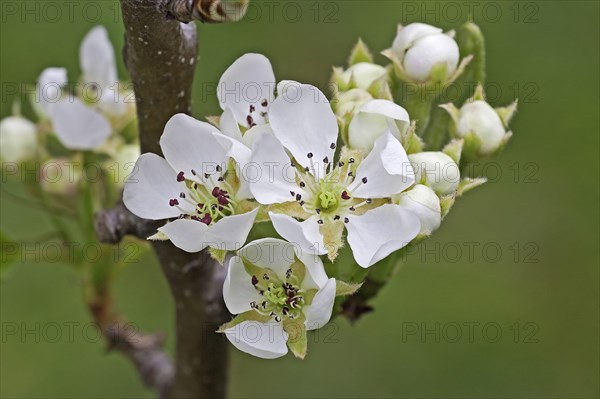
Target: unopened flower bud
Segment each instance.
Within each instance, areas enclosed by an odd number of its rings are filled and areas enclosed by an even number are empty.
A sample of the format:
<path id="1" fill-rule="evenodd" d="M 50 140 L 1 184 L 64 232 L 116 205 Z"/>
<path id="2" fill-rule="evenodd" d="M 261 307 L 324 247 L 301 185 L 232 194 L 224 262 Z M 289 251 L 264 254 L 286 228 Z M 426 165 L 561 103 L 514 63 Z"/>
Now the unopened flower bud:
<path id="1" fill-rule="evenodd" d="M 114 183 L 118 187 L 122 187 L 124 184 L 128 176 L 133 172 L 135 164 L 140 155 L 140 148 L 138 145 L 128 144 L 129 145 L 124 145 L 119 148 L 114 159 L 107 162 L 106 169 L 108 173 L 110 181 Z"/>
<path id="2" fill-rule="evenodd" d="M 400 194 L 395 198 L 395 202 L 409 210 L 419 217 L 421 224 L 420 234 L 429 235 L 439 227 L 441 223 L 441 210 L 440 201 L 438 197 L 432 189 L 422 184 L 418 184 L 411 189 Z"/>
<path id="3" fill-rule="evenodd" d="M 441 106 L 450 114 L 452 121 L 451 132 L 456 136 L 465 140 L 466 155 L 471 158 L 478 156 L 489 156 L 500 150 L 512 135 L 512 132 L 507 132 L 506 128 L 516 109 L 516 102 L 507 107 L 494 109 L 484 100 L 483 89 L 479 85 L 473 97 L 469 100 L 459 109 L 452 104 L 445 104 Z"/>
<path id="4" fill-rule="evenodd" d="M 336 102 L 331 104 L 334 104 L 335 110 L 337 115 L 342 117 L 348 114 L 352 114 L 361 106 L 368 101 L 374 99 L 367 91 L 360 89 L 351 89 L 351 90 L 339 93 L 336 98 Z"/>
<path id="5" fill-rule="evenodd" d="M 460 180 L 460 171 L 458 166 L 452 158 L 442 152 L 421 152 L 408 155 L 408 157 L 414 169 L 416 182 L 427 185 L 438 195 L 447 195 L 455 192 L 458 187 Z"/>
<path id="6" fill-rule="evenodd" d="M 0 160 L 7 162 L 13 162 L 26 161 L 34 158 L 37 150 L 37 132 L 36 125 L 30 121 L 20 116 L 12 116 L 4 118 L 0 122 Z"/>
<path id="7" fill-rule="evenodd" d="M 377 80 L 383 77 L 387 74 L 386 68 L 376 64 L 364 62 L 360 62 L 351 66 L 343 72 L 342 77 L 347 86 L 353 83 L 352 88 L 358 88 L 364 90 L 368 90 L 371 85 Z"/>
<path id="8" fill-rule="evenodd" d="M 71 196 L 77 194 L 77 186 L 82 177 L 81 163 L 65 158 L 59 158 L 57 159 L 51 159 L 43 163 L 40 168 L 40 185 L 45 192 L 52 194 L 64 196 Z"/>
<path id="9" fill-rule="evenodd" d="M 410 123 L 408 114 L 405 109 L 391 101 L 379 99 L 375 99 L 367 102 L 362 105 L 352 119 L 349 125 L 348 132 L 348 136 L 349 146 L 354 149 L 359 149 L 369 153 L 372 148 L 376 139 L 389 130 L 394 136 L 400 140 L 401 135 L 408 129 Z"/>
<path id="10" fill-rule="evenodd" d="M 416 82 L 424 82 L 429 80 L 435 68 L 445 67 L 445 73 L 446 77 L 452 75 L 456 70 L 458 66 L 459 56 L 459 49 L 455 40 L 448 34 L 443 33 L 442 29 L 437 28 L 433 26 L 421 23 L 412 23 L 400 29 L 393 43 L 392 52 L 402 66 L 407 76 Z"/>

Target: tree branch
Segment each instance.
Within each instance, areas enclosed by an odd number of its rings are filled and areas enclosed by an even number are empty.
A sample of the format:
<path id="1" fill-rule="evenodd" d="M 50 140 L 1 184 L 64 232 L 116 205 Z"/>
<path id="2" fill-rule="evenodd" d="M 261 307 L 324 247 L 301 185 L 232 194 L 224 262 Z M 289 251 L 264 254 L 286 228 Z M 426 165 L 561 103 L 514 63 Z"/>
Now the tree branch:
<path id="1" fill-rule="evenodd" d="M 220 0 L 170 0 L 120 0 L 125 28 L 124 58 L 133 83 L 135 93 L 142 153 L 151 152 L 161 155 L 159 140 L 166 122 L 176 113 L 191 113 L 191 93 L 197 55 L 196 26 L 186 23 L 202 14 L 194 14 L 210 5 L 211 15 L 218 15 Z M 169 284 L 175 301 L 177 341 L 175 377 L 166 396 L 170 398 L 225 398 L 227 378 L 227 341 L 222 335 L 214 333 L 218 326 L 228 320 L 229 316 L 222 298 L 222 288 L 226 270 L 212 260 L 206 252 L 191 254 L 181 251 L 168 242 L 154 242 L 153 246 Z M 157 225 L 136 219 L 121 205 L 100 215 L 95 224 L 104 236 L 113 241 L 121 238 L 125 233 L 146 236 L 147 228 Z M 185 18 L 186 9 L 192 18 Z M 247 4 L 247 0 L 240 1 Z"/>

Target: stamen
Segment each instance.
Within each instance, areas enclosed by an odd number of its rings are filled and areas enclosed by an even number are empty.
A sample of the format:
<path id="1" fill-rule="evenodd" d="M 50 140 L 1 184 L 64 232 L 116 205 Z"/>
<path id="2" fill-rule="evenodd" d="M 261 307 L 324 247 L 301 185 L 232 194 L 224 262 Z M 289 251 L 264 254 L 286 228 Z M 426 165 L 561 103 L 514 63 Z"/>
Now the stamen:
<path id="1" fill-rule="evenodd" d="M 302 195 L 300 194 L 296 194 L 296 199 L 297 201 L 301 201 L 302 197 Z"/>
<path id="2" fill-rule="evenodd" d="M 350 200 L 351 198 L 351 197 L 348 193 L 347 191 L 343 191 L 341 195 L 341 198 L 345 200 Z"/>
<path id="3" fill-rule="evenodd" d="M 344 219 L 344 223 L 349 223 L 349 219 L 347 217 L 345 218 Z"/>
<path id="4" fill-rule="evenodd" d="M 263 99 L 262 103 L 261 101 L 261 106 L 266 108 L 268 105 L 268 101 L 267 99 Z"/>
<path id="5" fill-rule="evenodd" d="M 258 279 L 254 274 L 251 279 L 252 284 L 253 286 L 257 285 L 259 281 L 258 280 Z"/>
<path id="6" fill-rule="evenodd" d="M 181 192 L 179 197 L 182 199 L 185 199 L 186 197 L 185 193 L 183 192 Z"/>
<path id="7" fill-rule="evenodd" d="M 325 222 L 321 219 L 316 222 L 320 225 L 323 225 L 324 223 Z"/>
<path id="8" fill-rule="evenodd" d="M 366 178 L 365 176 L 362 180 L 362 183 L 365 184 L 368 182 L 367 176 Z"/>
<path id="9" fill-rule="evenodd" d="M 331 143 L 330 148 L 330 149 L 334 150 L 336 147 L 336 143 Z"/>
<path id="10" fill-rule="evenodd" d="M 176 199 L 170 199 L 169 201 L 169 205 L 172 207 L 179 205 L 179 201 Z"/>
<path id="11" fill-rule="evenodd" d="M 180 171 L 177 176 L 177 180 L 178 182 L 182 182 L 185 181 L 184 172 L 182 171 Z"/>

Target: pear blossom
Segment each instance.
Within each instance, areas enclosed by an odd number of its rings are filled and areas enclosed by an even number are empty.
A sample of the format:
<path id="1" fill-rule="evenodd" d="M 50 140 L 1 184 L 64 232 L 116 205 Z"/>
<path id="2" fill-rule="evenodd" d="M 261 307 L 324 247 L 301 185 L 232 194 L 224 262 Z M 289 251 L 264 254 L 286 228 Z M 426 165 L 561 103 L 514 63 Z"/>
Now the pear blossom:
<path id="1" fill-rule="evenodd" d="M 304 358 L 307 344 L 306 331 L 321 328 L 330 320 L 336 295 L 336 279 L 327 277 L 322 261 L 319 257 L 302 250 L 298 247 L 279 239 L 268 238 L 250 242 L 229 260 L 227 276 L 223 288 L 223 297 L 228 310 L 237 316 L 230 322 L 222 326 L 220 330 L 237 349 L 261 358 L 270 359 L 278 358 L 288 353 L 288 346 L 297 357 Z"/>
<path id="2" fill-rule="evenodd" d="M 78 97 L 66 92 L 65 87 L 68 82 L 66 68 L 47 67 L 40 75 L 38 81 L 35 108 L 41 116 L 50 120 L 54 131 L 64 146 L 70 149 L 80 150 L 95 149 L 102 145 L 108 138 L 112 132 L 111 119 L 125 117 L 130 108 L 125 101 L 125 97 L 118 89 L 117 69 L 114 50 L 110 42 L 105 27 L 98 26 L 89 31 L 81 43 L 79 54 L 82 72 L 81 89 Z"/>
<path id="3" fill-rule="evenodd" d="M 36 125 L 32 122 L 20 116 L 10 116 L 0 120 L 0 160 L 7 162 L 15 162 L 26 161 L 34 158 L 36 154 L 38 145 L 37 130 Z"/>
<path id="4" fill-rule="evenodd" d="M 348 143 L 351 148 L 358 149 L 368 152 L 372 149 L 375 141 L 386 132 L 391 132 L 393 136 L 400 140 L 402 134 L 404 134 L 408 128 L 410 123 L 409 116 L 405 109 L 391 101 L 382 99 L 374 99 L 367 102 L 360 106 L 350 122 L 348 129 Z"/>
<path id="5" fill-rule="evenodd" d="M 404 76 L 409 80 L 420 83 L 428 81 L 437 68 L 441 67 L 445 69 L 444 74 L 446 78 L 452 76 L 459 69 L 459 48 L 453 37 L 453 32 L 443 33 L 442 29 L 424 23 L 413 23 L 404 27 L 400 26 L 398 32 L 391 49 L 383 53 L 393 60 L 401 69 Z"/>
<path id="6" fill-rule="evenodd" d="M 458 164 L 448 155 L 443 152 L 438 152 L 430 151 L 411 154 L 408 157 L 413 167 L 415 175 L 416 182 L 424 184 L 430 187 L 437 195 L 446 195 L 454 193 L 458 188 L 460 181 L 460 170 Z"/>
<path id="7" fill-rule="evenodd" d="M 218 136 L 223 135 L 215 127 L 207 123 L 198 121 L 184 114 L 177 114 L 168 121 L 160 140 L 160 145 L 165 158 L 151 153 L 142 154 L 136 163 L 134 170 L 125 183 L 123 198 L 126 207 L 140 218 L 156 220 L 177 218 L 158 229 L 159 235 L 163 235 L 172 241 L 174 245 L 187 252 L 197 252 L 209 247 L 221 250 L 235 250 L 243 245 L 254 222 L 258 209 L 246 200 L 250 198 L 248 191 L 243 189 L 240 178 L 230 166 L 232 155 L 230 143 L 219 140 Z"/>
<path id="8" fill-rule="evenodd" d="M 417 184 L 409 190 L 393 197 L 393 201 L 398 204 L 410 210 L 419 217 L 421 227 L 420 234 L 429 235 L 439 227 L 442 219 L 441 214 L 441 207 L 439 198 L 431 188 L 421 184 Z"/>
<path id="9" fill-rule="evenodd" d="M 336 93 L 335 102 L 332 102 L 332 106 L 336 114 L 341 117 L 345 117 L 347 115 L 353 115 L 358 108 L 368 101 L 373 99 L 373 96 L 365 90 L 359 89 L 353 89 Z"/>
<path id="10" fill-rule="evenodd" d="M 334 259 L 341 244 L 341 234 L 346 227 L 347 239 L 358 265 L 369 267 L 410 242 L 419 232 L 420 224 L 417 216 L 400 206 L 388 203 L 389 196 L 403 191 L 415 183 L 414 172 L 402 145 L 389 131 L 381 135 L 375 142 L 373 150 L 362 160 L 362 152 L 343 151 L 338 162 L 334 162 L 338 131 L 337 121 L 324 94 L 311 85 L 298 85 L 288 89 L 289 95 L 276 98 L 269 111 L 269 119 L 273 134 L 262 134 L 254 141 L 251 163 L 261 168 L 260 173 L 249 179 L 251 193 L 260 204 L 271 205 L 270 218 L 276 230 L 283 238 L 317 254 L 327 254 Z M 278 205 L 283 211 L 277 213 Z M 286 214 L 291 213 L 300 220 Z"/>

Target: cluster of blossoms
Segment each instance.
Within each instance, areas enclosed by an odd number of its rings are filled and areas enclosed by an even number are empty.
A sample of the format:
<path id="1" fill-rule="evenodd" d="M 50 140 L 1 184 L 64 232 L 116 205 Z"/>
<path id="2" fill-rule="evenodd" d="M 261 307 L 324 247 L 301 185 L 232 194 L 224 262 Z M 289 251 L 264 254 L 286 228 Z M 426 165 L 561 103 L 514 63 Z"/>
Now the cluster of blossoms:
<path id="1" fill-rule="evenodd" d="M 79 53 L 81 77 L 75 82 L 68 80 L 66 68 L 54 67 L 46 68 L 40 74 L 35 89 L 30 92 L 29 101 L 38 119 L 37 124 L 22 116 L 18 102 L 13 111 L 13 116 L 6 117 L 0 123 L 0 159 L 6 163 L 34 162 L 39 170 L 39 183 L 48 192 L 68 197 L 74 194 L 85 172 L 86 162 L 95 162 L 94 169 L 101 169 L 108 189 L 114 191 L 116 197 L 139 154 L 135 124 L 135 102 L 132 91 L 119 82 L 114 49 L 103 26 L 97 26 L 90 30 L 81 43 Z"/>
<path id="2" fill-rule="evenodd" d="M 334 263 L 347 243 L 355 263 L 366 270 L 400 249 L 435 232 L 457 196 L 485 181 L 481 179 L 461 178 L 460 165 L 463 148 L 475 154 L 492 154 L 509 137 L 504 128 L 515 106 L 494 111 L 485 101 L 479 88 L 472 101 L 458 109 L 449 103 L 443 106 L 452 116 L 454 138 L 440 151 L 424 151 L 426 143 L 416 132 L 417 121 L 412 120 L 407 110 L 395 102 L 392 93 L 400 79 L 426 85 L 434 81 L 453 82 L 464 70 L 471 57 L 459 62 L 459 48 L 452 36 L 426 24 L 412 24 L 400 30 L 391 50 L 384 52 L 393 62 L 387 67 L 374 64 L 366 46 L 361 41 L 354 49 L 349 69 L 335 68 L 333 80 L 338 88 L 332 104 L 317 87 L 289 80 L 277 82 L 269 59 L 259 54 L 246 54 L 234 62 L 222 75 L 217 93 L 223 113 L 205 123 L 179 113 L 166 124 L 160 143 L 165 158 L 145 153 L 137 162 L 136 174 L 131 176 L 125 186 L 124 203 L 135 215 L 153 220 L 171 219 L 149 239 L 168 240 L 185 251 L 196 252 L 208 248 L 212 255 L 229 268 L 223 291 L 226 306 L 236 317 L 220 329 L 238 349 L 263 358 L 277 358 L 291 350 L 300 359 L 306 355 L 306 331 L 324 326 L 331 318 L 336 296 L 352 294 L 361 287 L 359 282 L 342 282 L 326 270 L 323 261 Z M 254 224 L 268 222 L 282 239 L 269 237 L 246 242 Z"/>

